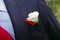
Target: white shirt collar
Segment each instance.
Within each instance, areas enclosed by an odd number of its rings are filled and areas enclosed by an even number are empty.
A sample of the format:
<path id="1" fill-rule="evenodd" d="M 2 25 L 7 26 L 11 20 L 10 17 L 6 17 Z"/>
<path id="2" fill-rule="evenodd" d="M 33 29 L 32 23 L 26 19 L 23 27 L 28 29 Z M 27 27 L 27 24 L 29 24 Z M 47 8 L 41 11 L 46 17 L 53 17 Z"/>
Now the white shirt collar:
<path id="1" fill-rule="evenodd" d="M 8 11 L 6 9 L 6 7 L 3 0 L 0 0 L 0 10 L 4 11 Z"/>

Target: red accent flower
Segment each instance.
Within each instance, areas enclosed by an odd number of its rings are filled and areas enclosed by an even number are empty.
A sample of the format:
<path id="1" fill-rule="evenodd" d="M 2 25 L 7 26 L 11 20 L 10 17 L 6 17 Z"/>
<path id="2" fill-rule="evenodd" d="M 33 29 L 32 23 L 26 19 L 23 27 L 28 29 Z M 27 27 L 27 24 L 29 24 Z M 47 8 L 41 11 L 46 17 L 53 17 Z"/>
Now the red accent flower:
<path id="1" fill-rule="evenodd" d="M 32 26 L 35 26 L 35 23 L 31 21 L 27 20 L 25 20 L 25 22 Z"/>

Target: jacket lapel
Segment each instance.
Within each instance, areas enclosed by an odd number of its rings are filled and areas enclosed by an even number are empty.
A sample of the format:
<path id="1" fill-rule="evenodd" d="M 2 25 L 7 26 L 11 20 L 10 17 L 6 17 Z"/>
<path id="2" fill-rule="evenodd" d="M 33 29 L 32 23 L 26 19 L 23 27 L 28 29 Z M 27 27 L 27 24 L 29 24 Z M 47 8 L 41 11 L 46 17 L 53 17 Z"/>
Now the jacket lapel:
<path id="1" fill-rule="evenodd" d="M 27 40 L 27 27 L 29 26 L 24 23 L 24 18 L 25 16 L 24 15 L 26 15 L 26 13 L 25 14 L 21 13 L 21 11 L 19 11 L 19 8 L 22 8 L 20 7 L 18 8 L 18 6 L 17 6 L 19 3 L 18 3 L 18 0 L 4 0 L 5 4 L 6 4 L 6 8 L 7 8 L 9 14 L 13 25 L 14 31 L 15 33 L 16 40 Z M 23 34 L 25 34 L 25 36 Z M 20 10 L 21 10 L 21 9 Z M 22 10 L 23 11 L 23 10 Z"/>
<path id="2" fill-rule="evenodd" d="M 17 0 L 4 0 L 7 10 L 11 19 L 13 25 L 14 31 L 16 34 L 16 28 L 14 27 L 17 27 L 17 24 L 15 25 L 16 22 L 13 21 L 19 21 L 17 20 L 16 19 L 17 16 L 16 16 L 18 12 L 15 6 L 17 4 Z M 15 36 L 16 36 L 17 35 L 15 35 Z"/>

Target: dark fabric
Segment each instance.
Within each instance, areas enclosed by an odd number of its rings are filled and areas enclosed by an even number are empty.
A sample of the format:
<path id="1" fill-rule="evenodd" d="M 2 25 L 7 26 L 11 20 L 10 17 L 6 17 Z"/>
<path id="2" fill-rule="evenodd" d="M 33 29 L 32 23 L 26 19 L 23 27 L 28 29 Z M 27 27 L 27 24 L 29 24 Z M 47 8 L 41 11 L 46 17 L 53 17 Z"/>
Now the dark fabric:
<path id="1" fill-rule="evenodd" d="M 41 0 L 4 0 L 5 3 L 9 14 L 10 15 L 13 26 L 15 34 L 16 40 L 60 40 L 59 38 L 60 36 L 59 31 L 60 33 L 60 26 L 55 17 L 52 13 L 52 10 L 51 12 L 50 8 L 47 7 L 45 3 Z M 34 27 L 32 27 L 24 22 L 24 21 L 28 16 L 29 13 L 34 11 L 38 11 L 40 13 L 39 17 L 40 21 L 39 19 L 39 25 L 37 25 Z"/>
<path id="2" fill-rule="evenodd" d="M 48 35 L 50 39 L 51 40 L 60 40 L 60 37 L 59 39 L 60 35 L 60 25 L 53 14 L 50 8 L 46 7 L 48 6 L 46 5 L 41 2 L 39 1 L 41 0 L 38 0 L 39 8 L 39 10 L 41 14 L 40 13 L 41 19 L 44 25 Z"/>

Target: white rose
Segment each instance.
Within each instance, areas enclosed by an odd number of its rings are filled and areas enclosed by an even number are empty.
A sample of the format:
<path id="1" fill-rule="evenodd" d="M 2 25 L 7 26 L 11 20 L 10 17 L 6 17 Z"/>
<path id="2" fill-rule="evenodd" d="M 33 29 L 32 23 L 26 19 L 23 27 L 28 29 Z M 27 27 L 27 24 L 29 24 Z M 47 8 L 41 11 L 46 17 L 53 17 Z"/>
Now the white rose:
<path id="1" fill-rule="evenodd" d="M 34 12 L 29 13 L 27 20 L 34 22 L 38 21 L 39 12 L 36 11 Z"/>

